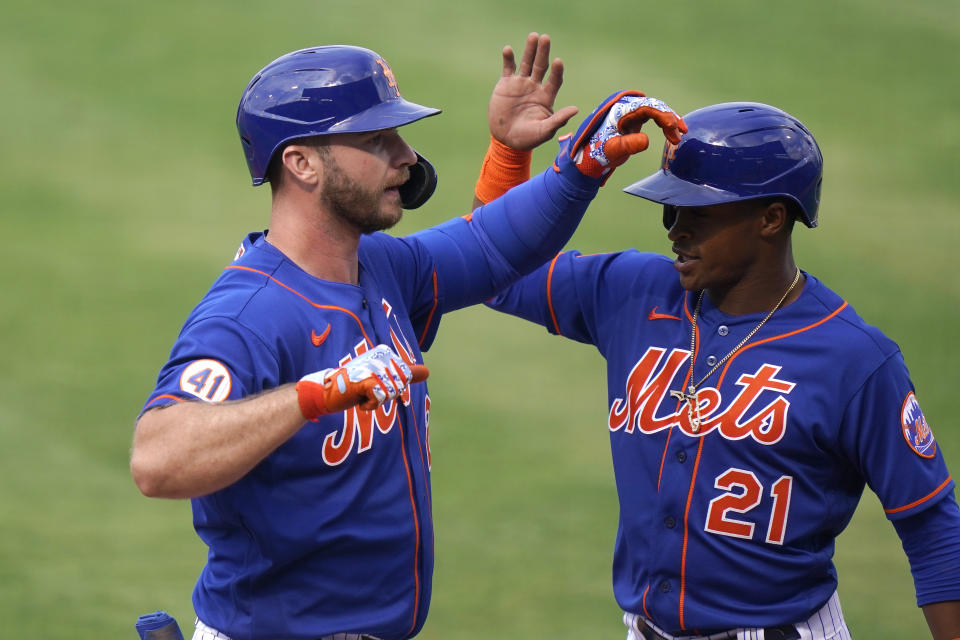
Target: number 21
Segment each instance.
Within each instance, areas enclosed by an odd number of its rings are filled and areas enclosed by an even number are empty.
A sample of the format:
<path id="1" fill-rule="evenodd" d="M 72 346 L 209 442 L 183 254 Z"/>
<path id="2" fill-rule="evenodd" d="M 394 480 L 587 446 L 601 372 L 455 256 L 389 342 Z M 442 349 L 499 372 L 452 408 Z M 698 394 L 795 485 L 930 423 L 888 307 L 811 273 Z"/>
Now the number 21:
<path id="1" fill-rule="evenodd" d="M 705 530 L 715 534 L 752 540 L 755 527 L 754 523 L 731 517 L 728 512 L 744 514 L 761 504 L 764 489 L 754 473 L 742 469 L 730 468 L 715 479 L 714 487 L 727 492 L 710 501 L 705 524 Z M 766 538 L 766 543 L 783 545 L 792 491 L 793 477 L 784 475 L 774 482 L 770 491 L 773 502 Z"/>

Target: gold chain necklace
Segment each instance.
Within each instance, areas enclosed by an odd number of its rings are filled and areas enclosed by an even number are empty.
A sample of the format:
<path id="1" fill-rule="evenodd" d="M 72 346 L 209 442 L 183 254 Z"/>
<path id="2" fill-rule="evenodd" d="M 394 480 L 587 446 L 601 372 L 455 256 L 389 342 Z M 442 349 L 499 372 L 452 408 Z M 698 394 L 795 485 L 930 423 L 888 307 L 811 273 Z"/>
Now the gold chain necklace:
<path id="1" fill-rule="evenodd" d="M 696 413 L 691 418 L 691 429 L 695 434 L 700 430 L 701 422 L 700 406 L 697 388 L 707 379 L 725 362 L 739 351 L 760 329 L 780 307 L 799 282 L 801 272 L 798 267 L 793 281 L 776 305 L 766 315 L 734 348 L 721 359 L 695 384 L 688 386 L 686 391 L 670 391 L 670 396 L 687 403 L 688 413 L 692 411 Z M 695 351 L 696 345 L 697 321 L 701 307 L 704 291 L 701 291 L 697 301 L 692 321 L 690 361 L 688 380 L 693 381 Z"/>

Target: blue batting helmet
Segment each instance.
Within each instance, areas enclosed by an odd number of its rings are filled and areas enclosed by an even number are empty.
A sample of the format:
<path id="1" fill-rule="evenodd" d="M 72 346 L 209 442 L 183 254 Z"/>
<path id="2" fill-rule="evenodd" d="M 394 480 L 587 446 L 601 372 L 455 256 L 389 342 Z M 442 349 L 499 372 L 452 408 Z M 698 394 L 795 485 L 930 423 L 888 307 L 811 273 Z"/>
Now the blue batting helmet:
<path id="1" fill-rule="evenodd" d="M 660 171 L 625 188 L 626 192 L 664 205 L 664 225 L 671 226 L 675 207 L 705 206 L 781 195 L 796 203 L 802 221 L 809 227 L 816 227 L 822 180 L 822 154 L 812 134 L 801 122 L 782 110 L 761 103 L 738 102 L 713 105 L 696 110 L 682 117 L 689 129 L 678 144 L 666 143 Z"/>
<path id="2" fill-rule="evenodd" d="M 264 183 L 270 162 L 283 145 L 295 139 L 337 133 L 355 133 L 394 128 L 437 114 L 441 110 L 412 103 L 402 98 L 392 70 L 383 58 L 373 51 L 355 46 L 333 45 L 304 49 L 287 54 L 273 61 L 256 74 L 244 90 L 237 110 L 237 126 L 254 186 Z M 410 167 L 414 176 L 436 177 L 432 166 L 418 153 L 418 168 Z M 426 199 L 420 192 L 421 203 Z"/>

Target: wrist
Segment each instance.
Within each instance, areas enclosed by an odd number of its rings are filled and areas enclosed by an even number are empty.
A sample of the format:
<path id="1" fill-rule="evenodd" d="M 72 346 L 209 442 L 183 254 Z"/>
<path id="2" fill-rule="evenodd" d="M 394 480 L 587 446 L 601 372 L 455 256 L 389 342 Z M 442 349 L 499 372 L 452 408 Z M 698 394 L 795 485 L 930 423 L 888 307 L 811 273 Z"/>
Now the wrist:
<path id="1" fill-rule="evenodd" d="M 609 174 L 598 178 L 593 177 L 583 172 L 569 152 L 572 145 L 572 136 L 568 135 L 560 138 L 560 150 L 551 168 L 547 173 L 556 175 L 566 187 L 566 191 L 574 197 L 592 199 L 606 180 Z"/>
<path id="2" fill-rule="evenodd" d="M 498 141 L 491 134 L 490 143 L 482 164 L 480 175 L 475 187 L 475 195 L 481 202 L 488 203 L 502 195 L 511 188 L 529 180 L 532 155 L 532 151 L 522 151 L 513 149 Z"/>
<path id="3" fill-rule="evenodd" d="M 297 401 L 304 419 L 312 421 L 329 412 L 326 402 L 326 398 L 323 385 L 318 382 L 309 380 L 301 379 L 295 386 L 297 394 Z"/>

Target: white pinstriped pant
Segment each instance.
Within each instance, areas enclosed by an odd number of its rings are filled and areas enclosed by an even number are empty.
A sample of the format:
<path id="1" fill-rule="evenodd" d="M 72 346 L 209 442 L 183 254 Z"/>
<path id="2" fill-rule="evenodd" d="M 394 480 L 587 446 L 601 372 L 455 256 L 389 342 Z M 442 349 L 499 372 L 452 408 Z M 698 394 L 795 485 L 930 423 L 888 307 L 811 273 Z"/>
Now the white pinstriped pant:
<path id="1" fill-rule="evenodd" d="M 208 626 L 197 618 L 195 622 L 195 631 L 191 640 L 231 640 L 230 637 Z M 338 633 L 320 638 L 317 640 L 363 640 L 367 639 L 376 640 L 373 636 L 360 634 L 344 633 Z"/>
<path id="2" fill-rule="evenodd" d="M 842 615 L 838 594 L 835 592 L 823 607 L 805 621 L 794 623 L 801 640 L 851 640 L 851 636 Z M 679 640 L 765 640 L 762 628 L 740 628 L 707 636 L 681 636 Z M 638 614 L 625 613 L 623 620 L 628 629 L 626 640 L 644 640 L 637 627 Z M 645 624 L 664 638 L 671 639 L 675 637 L 664 632 L 647 620 L 643 619 Z"/>

